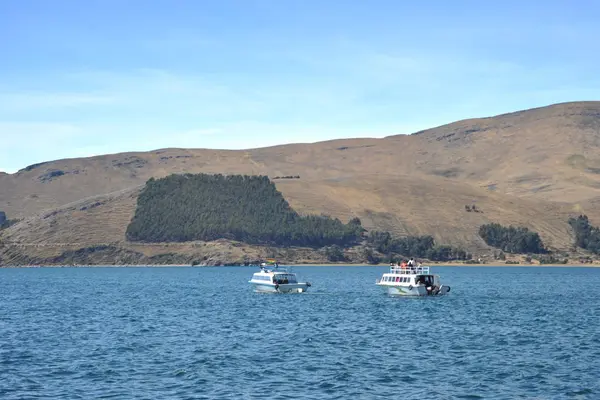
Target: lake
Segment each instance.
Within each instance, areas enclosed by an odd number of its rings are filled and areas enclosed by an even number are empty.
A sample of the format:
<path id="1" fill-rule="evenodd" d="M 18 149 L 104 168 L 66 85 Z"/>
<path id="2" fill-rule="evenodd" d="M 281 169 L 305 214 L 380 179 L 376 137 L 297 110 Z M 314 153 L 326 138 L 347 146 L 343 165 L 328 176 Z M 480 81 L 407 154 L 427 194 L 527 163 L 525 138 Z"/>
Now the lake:
<path id="1" fill-rule="evenodd" d="M 314 284 L 306 294 L 255 294 L 247 282 L 258 267 L 153 268 L 40 268 L 0 269 L 0 399 L 26 399 L 380 399 L 451 399 L 562 398 L 585 399 L 600 398 L 600 268 L 459 267 L 432 267 L 452 289 L 448 296 L 427 298 L 391 298 L 374 284 L 387 267 L 296 267 L 293 271 Z"/>

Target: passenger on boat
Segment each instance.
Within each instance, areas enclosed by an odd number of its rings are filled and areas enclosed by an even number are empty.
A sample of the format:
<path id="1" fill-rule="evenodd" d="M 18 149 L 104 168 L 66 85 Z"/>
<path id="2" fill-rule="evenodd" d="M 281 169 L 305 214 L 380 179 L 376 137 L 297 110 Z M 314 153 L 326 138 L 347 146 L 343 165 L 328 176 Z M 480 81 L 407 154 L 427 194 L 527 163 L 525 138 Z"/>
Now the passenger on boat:
<path id="1" fill-rule="evenodd" d="M 408 268 L 412 271 L 413 273 L 416 266 L 416 262 L 415 262 L 414 258 L 411 257 L 409 261 L 408 262 Z"/>
<path id="2" fill-rule="evenodd" d="M 407 264 L 405 260 L 404 259 L 400 265 L 401 268 L 404 269 L 407 267 Z"/>

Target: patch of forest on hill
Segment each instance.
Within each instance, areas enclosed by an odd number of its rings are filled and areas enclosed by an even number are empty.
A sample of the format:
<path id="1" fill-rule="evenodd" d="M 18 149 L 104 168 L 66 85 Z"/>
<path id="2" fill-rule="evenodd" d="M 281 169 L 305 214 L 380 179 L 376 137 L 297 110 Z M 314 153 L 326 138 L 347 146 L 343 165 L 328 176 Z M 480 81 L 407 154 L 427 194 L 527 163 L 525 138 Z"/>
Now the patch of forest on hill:
<path id="1" fill-rule="evenodd" d="M 596 254 L 600 254 L 600 229 L 591 225 L 586 215 L 580 215 L 578 218 L 569 218 L 569 225 L 573 228 L 575 235 L 575 245 Z"/>
<path id="2" fill-rule="evenodd" d="M 434 261 L 467 260 L 471 259 L 472 255 L 461 249 L 446 245 L 436 245 L 433 236 L 412 236 L 400 238 L 395 238 L 389 232 L 373 231 L 368 234 L 367 243 L 380 253 L 385 255 L 385 261 L 389 262 L 398 261 L 402 255 L 428 259 Z"/>
<path id="3" fill-rule="evenodd" d="M 530 231 L 524 227 L 516 227 L 512 226 L 506 227 L 496 223 L 482 225 L 479 230 L 480 237 L 490 246 L 498 248 L 509 253 L 527 253 L 542 254 L 547 252 L 541 239 L 538 233 Z"/>
<path id="4" fill-rule="evenodd" d="M 325 216 L 302 216 L 292 209 L 267 176 L 184 174 L 149 180 L 138 198 L 136 212 L 127 229 L 127 238 L 133 241 L 156 242 L 180 242 L 198 240 L 208 241 L 220 239 L 236 240 L 251 244 L 267 244 L 271 245 L 321 247 L 330 245 L 351 246 L 360 242 L 364 230 L 356 217 L 346 225 L 339 220 Z"/>

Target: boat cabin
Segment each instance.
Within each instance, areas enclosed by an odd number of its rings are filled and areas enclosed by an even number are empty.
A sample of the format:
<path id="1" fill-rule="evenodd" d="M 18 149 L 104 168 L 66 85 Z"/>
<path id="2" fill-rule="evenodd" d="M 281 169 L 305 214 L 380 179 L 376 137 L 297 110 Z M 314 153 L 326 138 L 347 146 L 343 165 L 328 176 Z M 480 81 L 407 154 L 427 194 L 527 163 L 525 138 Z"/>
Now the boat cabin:
<path id="1" fill-rule="evenodd" d="M 402 276 L 387 274 L 386 274 L 382 277 L 381 282 L 386 282 L 393 283 L 391 282 L 400 283 L 415 284 L 414 278 L 411 276 Z"/>
<path id="2" fill-rule="evenodd" d="M 269 275 L 262 273 L 254 273 L 252 279 L 252 280 L 257 281 L 263 281 L 271 283 L 272 281 L 272 277 Z"/>
<path id="3" fill-rule="evenodd" d="M 296 275 L 291 273 L 278 272 L 264 271 L 253 274 L 252 280 L 257 281 L 263 281 L 268 283 L 281 284 L 294 284 L 298 283 Z"/>
<path id="4" fill-rule="evenodd" d="M 295 274 L 281 273 L 277 273 L 273 275 L 273 282 L 279 284 L 294 284 L 298 283 L 297 279 Z"/>

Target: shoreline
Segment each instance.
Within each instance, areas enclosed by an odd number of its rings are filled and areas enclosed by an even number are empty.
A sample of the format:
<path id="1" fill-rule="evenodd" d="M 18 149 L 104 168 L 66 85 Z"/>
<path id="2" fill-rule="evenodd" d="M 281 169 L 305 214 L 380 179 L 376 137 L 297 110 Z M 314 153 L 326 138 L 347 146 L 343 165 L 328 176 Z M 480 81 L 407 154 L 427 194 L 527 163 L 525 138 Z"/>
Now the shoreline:
<path id="1" fill-rule="evenodd" d="M 0 269 L 31 268 L 183 268 L 205 268 L 209 267 L 220 268 L 238 268 L 242 267 L 255 268 L 260 267 L 256 265 L 212 266 L 205 266 L 185 264 L 90 264 L 88 265 L 0 265 Z M 437 264 L 429 264 L 428 266 L 433 268 L 438 267 L 475 267 L 512 268 L 516 267 L 539 268 L 543 268 L 547 267 L 554 268 L 600 268 L 600 264 L 479 264 L 451 263 L 445 264 L 441 263 Z M 280 266 L 285 267 L 389 267 L 389 264 L 368 264 L 360 263 L 356 264 L 332 263 L 295 263 Z"/>
<path id="2" fill-rule="evenodd" d="M 600 268 L 600 264 L 476 264 L 454 263 L 445 264 L 441 263 L 439 264 L 430 264 L 424 265 L 432 268 L 439 267 L 490 267 L 499 268 L 526 267 L 530 268 L 551 267 L 556 268 L 556 267 L 579 268 Z M 331 263 L 329 264 L 290 264 L 291 267 L 312 266 L 316 266 L 329 267 L 333 266 L 352 267 L 389 267 L 389 264 L 335 264 Z"/>

